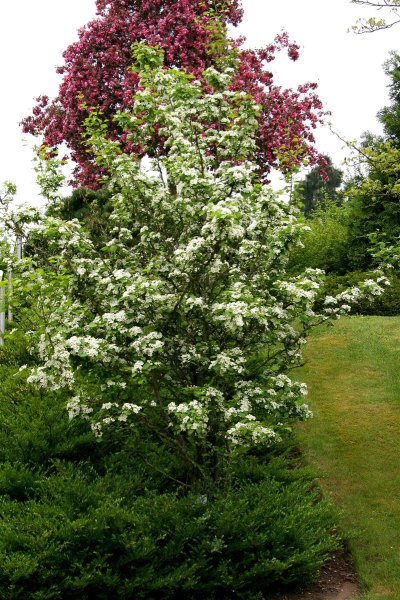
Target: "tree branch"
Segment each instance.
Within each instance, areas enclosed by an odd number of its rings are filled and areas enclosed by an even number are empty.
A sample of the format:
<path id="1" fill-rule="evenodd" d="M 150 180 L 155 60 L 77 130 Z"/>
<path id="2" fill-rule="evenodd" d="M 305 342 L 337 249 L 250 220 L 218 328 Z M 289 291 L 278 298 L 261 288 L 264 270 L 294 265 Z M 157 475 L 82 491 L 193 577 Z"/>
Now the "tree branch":
<path id="1" fill-rule="evenodd" d="M 391 2 L 390 0 L 383 0 L 379 2 L 374 1 L 370 0 L 352 0 L 352 3 L 360 5 L 367 5 L 376 8 L 380 9 L 383 8 L 395 8 L 396 6 L 400 6 L 400 0 L 396 0 L 395 2 Z"/>
<path id="2" fill-rule="evenodd" d="M 381 25 L 369 26 L 368 27 L 364 25 L 364 28 L 361 30 L 354 29 L 354 31 L 357 35 L 361 35 L 366 33 L 370 33 L 391 28 L 395 25 L 399 23 L 400 23 L 400 17 L 399 19 L 390 23 L 385 23 Z"/>

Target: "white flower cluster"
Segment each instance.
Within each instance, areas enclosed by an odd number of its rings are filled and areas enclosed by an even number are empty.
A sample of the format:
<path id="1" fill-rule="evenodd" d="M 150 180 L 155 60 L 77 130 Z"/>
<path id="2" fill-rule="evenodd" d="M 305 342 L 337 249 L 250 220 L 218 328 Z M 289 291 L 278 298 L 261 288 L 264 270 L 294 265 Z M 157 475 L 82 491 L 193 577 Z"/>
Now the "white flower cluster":
<path id="1" fill-rule="evenodd" d="M 100 351 L 101 341 L 92 337 L 88 336 L 76 337 L 78 336 L 73 336 L 66 340 L 66 346 L 70 349 L 72 353 L 78 354 L 92 358 L 98 357 Z"/>
<path id="2" fill-rule="evenodd" d="M 94 409 L 86 405 L 79 396 L 75 396 L 69 400 L 67 404 L 67 409 L 70 421 L 80 415 L 86 417 L 92 413 Z"/>
<path id="3" fill-rule="evenodd" d="M 150 332 L 149 334 L 143 335 L 139 337 L 135 341 L 131 343 L 131 347 L 135 350 L 138 355 L 144 357 L 152 357 L 155 353 L 159 351 L 163 348 L 164 344 L 162 340 L 162 334 L 159 332 Z"/>
<path id="4" fill-rule="evenodd" d="M 174 402 L 168 403 L 168 412 L 173 416 L 174 420 L 178 425 L 179 431 L 195 432 L 198 434 L 203 434 L 207 431 L 208 419 L 207 406 L 203 405 L 197 400 L 194 400 L 177 404 Z"/>
<path id="5" fill-rule="evenodd" d="M 224 375 L 230 372 L 234 372 L 240 374 L 244 373 L 245 358 L 241 349 L 239 348 L 235 348 L 218 354 L 216 358 L 212 360 L 209 366 L 209 369 L 215 371 L 220 374 Z"/>
<path id="6" fill-rule="evenodd" d="M 276 432 L 272 429 L 264 426 L 254 420 L 250 419 L 248 422 L 238 422 L 231 428 L 227 432 L 227 438 L 234 446 L 250 447 L 256 445 L 270 445 L 277 442 L 280 439 Z"/>

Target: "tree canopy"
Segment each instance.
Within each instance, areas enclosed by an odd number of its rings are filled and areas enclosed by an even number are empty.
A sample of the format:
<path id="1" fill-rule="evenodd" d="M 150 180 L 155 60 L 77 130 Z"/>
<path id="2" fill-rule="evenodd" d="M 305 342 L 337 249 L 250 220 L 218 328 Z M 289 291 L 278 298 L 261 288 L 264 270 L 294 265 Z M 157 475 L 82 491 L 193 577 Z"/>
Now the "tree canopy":
<path id="1" fill-rule="evenodd" d="M 150 45 L 157 45 L 164 50 L 164 66 L 181 68 L 198 78 L 205 68 L 235 58 L 236 70 L 231 82 L 232 89 L 249 92 L 262 107 L 258 120 L 257 149 L 258 163 L 265 178 L 274 166 L 285 172 L 307 160 L 315 163 L 319 157 L 313 145 L 313 129 L 322 119 L 322 105 L 315 93 L 316 84 L 304 84 L 294 90 L 278 88 L 268 67 L 279 51 L 285 50 L 291 60 L 297 60 L 300 48 L 283 33 L 277 36 L 273 42 L 258 50 L 245 49 L 239 40 L 232 40 L 228 35 L 228 25 L 237 25 L 243 16 L 239 0 L 97 0 L 97 17 L 79 30 L 79 40 L 68 47 L 64 53 L 64 64 L 58 68 L 62 80 L 57 97 L 52 101 L 46 96 L 39 97 L 31 115 L 23 120 L 24 132 L 43 135 L 44 144 L 52 149 L 65 142 L 76 165 L 74 176 L 77 183 L 90 187 L 97 187 L 101 172 L 83 142 L 85 120 L 92 109 L 101 111 L 110 139 L 122 141 L 122 150 L 142 154 L 140 143 L 133 147 L 127 131 L 113 119 L 116 112 L 132 107 L 134 95 L 139 85 L 138 73 L 132 67 L 132 44 L 144 41 Z M 156 127 L 153 153 L 157 153 L 162 142 L 157 136 Z"/>

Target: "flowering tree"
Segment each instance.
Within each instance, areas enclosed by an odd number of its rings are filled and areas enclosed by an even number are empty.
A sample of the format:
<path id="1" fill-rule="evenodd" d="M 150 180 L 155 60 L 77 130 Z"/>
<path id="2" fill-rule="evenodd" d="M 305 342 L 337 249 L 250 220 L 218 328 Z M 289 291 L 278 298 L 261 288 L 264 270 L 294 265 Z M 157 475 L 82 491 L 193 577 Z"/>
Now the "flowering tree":
<path id="1" fill-rule="evenodd" d="M 104 114 L 110 139 L 120 141 L 123 151 L 143 154 L 140 142 L 133 146 L 123 122 L 112 120 L 116 111 L 132 108 L 134 93 L 138 90 L 139 76 L 131 67 L 131 48 L 133 43 L 142 41 L 164 48 L 165 65 L 184 69 L 199 78 L 204 69 L 212 65 L 218 65 L 222 57 L 233 52 L 237 58 L 237 69 L 229 84 L 233 90 L 243 90 L 251 94 L 262 108 L 258 115 L 257 150 L 259 162 L 266 177 L 273 166 L 287 171 L 302 163 L 305 158 L 312 162 L 319 160 L 313 145 L 313 130 L 322 117 L 322 106 L 314 91 L 315 84 L 302 85 L 296 90 L 282 89 L 274 84 L 272 73 L 263 67 L 272 61 L 279 50 L 285 49 L 292 60 L 298 59 L 298 46 L 290 42 L 286 34 L 279 35 L 273 43 L 259 50 L 242 49 L 239 41 L 232 42 L 227 35 L 227 25 L 238 25 L 242 16 L 239 0 L 117 0 L 97 0 L 98 17 L 80 30 L 78 41 L 67 48 L 64 54 L 65 64 L 57 70 L 63 75 L 57 98 L 51 101 L 45 96 L 38 98 L 32 114 L 23 121 L 24 132 L 43 134 L 46 147 L 56 147 L 65 141 L 76 164 L 75 175 L 76 183 L 90 187 L 98 187 L 100 170 L 82 140 L 85 120 L 91 107 L 95 107 Z"/>
<path id="2" fill-rule="evenodd" d="M 189 481 L 219 481 L 232 454 L 254 446 L 275 445 L 292 421 L 310 416 L 304 401 L 306 386 L 290 379 L 287 371 L 298 364 L 309 327 L 350 310 L 347 301 L 363 293 L 356 288 L 338 298 L 328 297 L 320 314 L 314 308 L 322 272 L 309 270 L 304 275 L 290 278 L 284 273 L 289 251 L 298 241 L 301 230 L 289 205 L 261 183 L 254 157 L 260 108 L 250 95 L 230 89 L 234 68 L 219 72 L 211 67 L 202 72 L 201 82 L 178 70 L 164 70 L 162 52 L 140 45 L 135 49 L 141 83 L 132 111 L 117 114 L 118 124 L 129 132 L 129 142 L 141 144 L 144 152 L 153 145 L 153 125 L 158 124 L 168 152 L 149 160 L 147 166 L 124 151 L 123 143 L 105 137 L 102 115 L 93 111 L 86 123 L 87 139 L 99 165 L 108 173 L 103 182 L 110 192 L 112 239 L 98 249 L 80 222 L 40 216 L 30 210 L 31 243 L 35 239 L 36 253 L 20 262 L 15 295 L 30 293 L 39 308 L 39 366 L 30 373 L 28 380 L 43 388 L 67 390 L 69 418 L 88 418 L 95 433 L 100 439 L 109 428 L 121 427 L 152 435 L 175 451 L 187 465 Z M 55 178 L 55 192 L 60 179 L 48 166 L 47 191 Z M 8 225 L 21 227 L 22 213 L 9 217 Z M 364 287 L 379 293 L 379 286 L 371 280 Z M 40 251 L 45 246 L 46 262 Z"/>

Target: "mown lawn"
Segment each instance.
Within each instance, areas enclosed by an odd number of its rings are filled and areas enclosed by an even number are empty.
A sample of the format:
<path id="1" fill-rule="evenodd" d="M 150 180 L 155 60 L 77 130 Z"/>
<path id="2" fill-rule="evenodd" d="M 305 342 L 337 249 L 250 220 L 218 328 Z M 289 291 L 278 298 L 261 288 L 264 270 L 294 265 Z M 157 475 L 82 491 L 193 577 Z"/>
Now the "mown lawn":
<path id="1" fill-rule="evenodd" d="M 400 317 L 351 317 L 338 322 L 333 328 L 323 327 L 312 336 L 305 354 L 307 364 L 296 374 L 309 384 L 310 403 L 315 418 L 299 428 L 300 444 L 309 460 L 316 466 L 324 488 L 330 492 L 342 510 L 344 530 L 350 535 L 350 544 L 361 580 L 366 590 L 362 600 L 400 600 Z"/>

